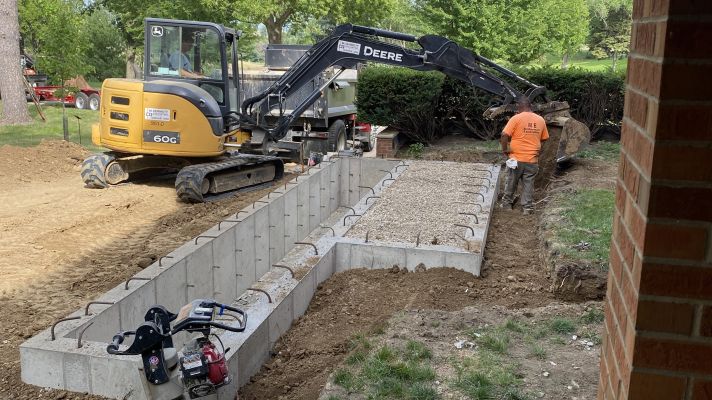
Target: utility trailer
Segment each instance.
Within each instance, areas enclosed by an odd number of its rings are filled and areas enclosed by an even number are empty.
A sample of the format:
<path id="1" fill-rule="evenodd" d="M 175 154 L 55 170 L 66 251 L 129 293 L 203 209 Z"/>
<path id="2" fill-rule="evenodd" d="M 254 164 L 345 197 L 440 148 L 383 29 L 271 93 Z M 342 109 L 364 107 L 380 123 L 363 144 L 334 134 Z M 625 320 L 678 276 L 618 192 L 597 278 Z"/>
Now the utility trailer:
<path id="1" fill-rule="evenodd" d="M 95 89 L 80 89 L 76 92 L 66 89 L 67 93 L 63 98 L 57 96 L 57 92 L 62 90 L 62 86 L 32 86 L 35 97 L 38 101 L 51 102 L 62 102 L 66 104 L 71 105 L 78 109 L 89 109 L 94 111 L 98 111 L 100 104 L 100 91 Z M 28 93 L 28 101 L 32 100 Z"/>
<path id="2" fill-rule="evenodd" d="M 316 89 L 323 87 L 324 95 L 310 105 L 301 115 L 290 124 L 290 129 L 286 136 L 277 143 L 277 151 L 282 158 L 296 160 L 309 158 L 310 154 L 333 152 L 347 149 L 349 140 L 354 146 L 359 146 L 364 151 L 369 151 L 374 148 L 374 135 L 370 124 L 360 123 L 357 119 L 357 111 L 355 102 L 358 71 L 354 69 L 346 69 L 330 84 L 326 85 L 338 71 L 336 68 L 328 68 L 284 101 L 282 108 L 277 107 L 268 114 L 263 116 L 267 123 L 274 124 L 281 114 L 289 114 L 300 103 Z M 243 78 L 241 82 L 240 103 L 246 99 L 263 92 L 273 84 L 300 58 L 312 47 L 310 46 L 272 44 L 267 47 L 265 54 L 265 69 L 261 70 L 243 71 Z M 268 103 L 280 104 L 277 96 L 265 98 Z M 253 142 L 263 140 L 262 138 L 252 138 Z"/>

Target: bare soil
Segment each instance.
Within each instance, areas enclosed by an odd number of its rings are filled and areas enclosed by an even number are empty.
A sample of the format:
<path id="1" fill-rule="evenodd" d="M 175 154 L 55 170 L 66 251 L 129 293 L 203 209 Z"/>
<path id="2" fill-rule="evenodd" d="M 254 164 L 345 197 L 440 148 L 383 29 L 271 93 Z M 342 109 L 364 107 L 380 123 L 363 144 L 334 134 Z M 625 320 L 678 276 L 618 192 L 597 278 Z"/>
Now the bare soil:
<path id="1" fill-rule="evenodd" d="M 87 152 L 80 146 L 59 141 L 50 141 L 33 148 L 1 147 L 0 152 L 0 229 L 3 245 L 0 249 L 0 270 L 4 276 L 0 283 L 0 339 L 0 399 L 64 398 L 69 399 L 90 398 L 83 395 L 58 391 L 47 391 L 21 383 L 18 347 L 21 342 L 49 326 L 52 322 L 69 314 L 224 218 L 264 196 L 275 187 L 230 196 L 211 203 L 189 205 L 177 201 L 172 179 L 155 180 L 138 184 L 125 184 L 103 190 L 85 189 L 79 175 L 79 166 Z M 293 178 L 287 175 L 282 182 Z"/>
<path id="2" fill-rule="evenodd" d="M 603 326 L 600 322 L 588 324 L 579 323 L 575 332 L 563 334 L 546 330 L 553 318 L 565 318 L 569 321 L 576 321 L 590 309 L 599 309 L 598 304 L 553 304 L 548 306 L 529 309 L 510 309 L 500 306 L 469 306 L 456 311 L 421 309 L 412 309 L 397 314 L 388 321 L 388 326 L 382 334 L 372 336 L 372 349 L 378 349 L 385 345 L 392 349 L 404 348 L 408 341 L 418 341 L 433 353 L 429 363 L 436 373 L 435 389 L 442 399 L 459 399 L 466 398 L 455 386 L 457 375 L 456 365 L 461 365 L 468 360 L 475 359 L 486 350 L 479 345 L 473 333 L 482 334 L 494 328 L 501 327 L 508 321 L 515 321 L 520 332 L 504 328 L 499 337 L 509 337 L 507 348 L 501 355 L 495 353 L 503 365 L 515 367 L 516 373 L 521 379 L 520 391 L 532 398 L 592 400 L 596 398 L 600 345 L 583 335 L 600 338 Z M 332 396 L 342 399 L 366 399 L 359 393 L 350 393 L 333 383 L 332 376 L 319 398 L 325 400 Z M 531 353 L 534 343 L 539 349 L 538 357 Z M 534 330 L 544 330 L 540 338 L 532 335 Z M 461 348 L 455 346 L 460 341 Z M 480 371 L 485 374 L 490 371 Z"/>

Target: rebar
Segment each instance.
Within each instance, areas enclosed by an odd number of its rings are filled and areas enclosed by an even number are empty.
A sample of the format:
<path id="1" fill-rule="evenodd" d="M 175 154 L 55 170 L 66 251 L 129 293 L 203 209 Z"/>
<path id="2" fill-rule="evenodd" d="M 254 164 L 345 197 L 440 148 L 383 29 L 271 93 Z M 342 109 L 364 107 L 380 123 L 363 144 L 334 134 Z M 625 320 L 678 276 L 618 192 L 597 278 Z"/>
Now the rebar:
<path id="1" fill-rule="evenodd" d="M 358 187 L 363 189 L 367 189 L 371 190 L 373 195 L 375 195 L 375 191 L 372 187 L 364 186 L 358 186 Z"/>
<path id="2" fill-rule="evenodd" d="M 51 327 L 51 340 L 54 341 L 55 339 L 55 328 L 59 323 L 72 320 L 76 320 L 81 318 L 80 316 L 76 316 L 74 317 L 70 317 L 61 319 L 55 322 Z"/>
<path id="3" fill-rule="evenodd" d="M 280 264 L 274 264 L 272 265 L 273 267 L 282 268 L 288 270 L 291 274 L 291 276 L 294 280 L 295 275 L 294 270 L 288 266 Z"/>
<path id="4" fill-rule="evenodd" d="M 225 219 L 227 220 L 219 221 L 218 224 L 218 229 L 220 232 L 221 228 L 221 224 L 224 222 L 237 223 L 241 222 L 238 220 Z"/>
<path id="5" fill-rule="evenodd" d="M 77 348 L 81 348 L 82 346 L 82 338 L 84 333 L 94 322 L 92 321 L 90 322 L 79 330 L 78 334 L 77 343 Z"/>
<path id="6" fill-rule="evenodd" d="M 142 277 L 130 277 L 125 283 L 125 290 L 127 290 L 130 288 L 128 287 L 130 282 L 136 280 L 146 281 L 150 281 L 151 279 L 152 278 Z"/>
<path id="7" fill-rule="evenodd" d="M 83 315 L 88 316 L 89 314 L 89 309 L 91 305 L 111 305 L 115 304 L 114 302 L 94 301 L 90 301 L 92 302 L 87 303 L 85 307 L 85 314 Z"/>
<path id="8" fill-rule="evenodd" d="M 485 185 L 481 184 L 463 184 L 463 186 L 477 187 L 481 187 L 486 189 L 486 193 L 488 193 L 489 189 L 489 187 Z"/>
<path id="9" fill-rule="evenodd" d="M 454 224 L 454 226 L 466 228 L 470 230 L 472 235 L 474 236 L 474 229 L 471 227 L 467 225 L 461 224 Z"/>
<path id="10" fill-rule="evenodd" d="M 173 259 L 174 257 L 169 255 L 165 255 L 167 256 L 160 257 L 158 263 L 160 268 L 161 266 L 162 268 L 162 260 L 166 258 L 168 258 Z"/>
<path id="11" fill-rule="evenodd" d="M 374 198 L 377 199 L 381 197 L 379 196 L 368 196 L 365 201 L 365 202 L 367 205 L 369 200 Z"/>
<path id="12" fill-rule="evenodd" d="M 253 291 L 260 292 L 266 295 L 269 303 L 272 303 L 272 299 L 270 294 L 266 291 L 262 289 L 258 288 L 249 288 L 246 290 L 251 290 Z"/>
<path id="13" fill-rule="evenodd" d="M 482 197 L 482 201 L 484 204 L 485 199 L 484 195 L 482 193 L 476 192 L 464 191 L 464 193 L 469 194 L 478 195 Z"/>
<path id="14" fill-rule="evenodd" d="M 295 245 L 307 245 L 313 247 L 313 248 L 315 251 L 315 255 L 319 255 L 317 246 L 315 244 L 308 242 L 294 242 Z"/>
<path id="15" fill-rule="evenodd" d="M 359 217 L 362 215 L 358 214 L 355 214 L 351 215 L 346 215 L 343 220 L 343 226 L 346 226 L 346 219 L 350 217 Z"/>
<path id="16" fill-rule="evenodd" d="M 199 235 L 195 238 L 194 243 L 196 245 L 197 245 L 198 239 L 203 238 L 209 238 L 214 239 L 218 237 L 219 236 L 209 235 Z"/>
<path id="17" fill-rule="evenodd" d="M 477 224 L 479 224 L 479 221 L 477 215 L 475 213 L 461 212 L 460 211 L 459 215 L 466 215 L 475 217 L 476 223 Z"/>
<path id="18" fill-rule="evenodd" d="M 335 236 L 335 232 L 333 228 L 332 227 L 324 226 L 320 225 L 320 228 L 327 229 L 331 230 L 332 236 Z"/>
<path id="19" fill-rule="evenodd" d="M 378 170 L 381 172 L 388 173 L 390 178 L 393 178 L 393 175 L 391 171 L 385 170 Z"/>
<path id="20" fill-rule="evenodd" d="M 397 179 L 391 178 L 387 178 L 383 180 L 381 184 L 382 187 L 386 185 L 384 184 L 388 181 L 394 181 Z"/>

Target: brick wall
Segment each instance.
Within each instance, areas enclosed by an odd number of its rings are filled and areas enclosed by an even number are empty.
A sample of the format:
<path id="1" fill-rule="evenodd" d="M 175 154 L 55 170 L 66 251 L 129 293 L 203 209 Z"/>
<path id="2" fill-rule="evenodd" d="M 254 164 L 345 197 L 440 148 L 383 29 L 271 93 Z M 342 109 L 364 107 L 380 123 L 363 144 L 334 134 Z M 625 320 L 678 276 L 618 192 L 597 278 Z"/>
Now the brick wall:
<path id="1" fill-rule="evenodd" d="M 622 146 L 618 180 L 606 308 L 605 338 L 603 346 L 598 399 L 664 400 L 712 400 L 712 0 L 635 0 L 624 119 L 621 141 Z"/>

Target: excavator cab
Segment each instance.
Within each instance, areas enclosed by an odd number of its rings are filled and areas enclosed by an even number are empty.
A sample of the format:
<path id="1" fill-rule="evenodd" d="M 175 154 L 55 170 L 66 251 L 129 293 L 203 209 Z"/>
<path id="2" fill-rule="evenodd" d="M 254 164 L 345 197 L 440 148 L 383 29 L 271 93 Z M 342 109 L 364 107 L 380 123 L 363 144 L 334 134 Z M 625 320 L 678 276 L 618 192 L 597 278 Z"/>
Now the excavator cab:
<path id="1" fill-rule="evenodd" d="M 202 202 L 206 194 L 214 194 L 269 182 L 282 176 L 284 168 L 282 161 L 275 157 L 229 153 L 228 148 L 249 140 L 250 136 L 237 129 L 239 121 L 237 116 L 239 83 L 237 69 L 237 44 L 239 33 L 215 23 L 147 18 L 145 22 L 144 80 L 110 78 L 103 82 L 100 122 L 92 127 L 92 140 L 95 145 L 109 148 L 109 152 L 94 155 L 86 159 L 82 168 L 82 177 L 87 187 L 102 188 L 125 181 L 132 175 L 147 170 L 158 170 L 178 172 L 175 184 L 178 196 L 187 202 Z"/>

